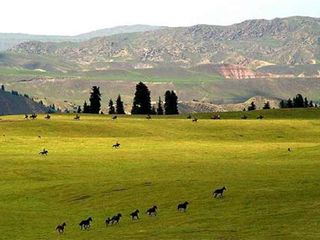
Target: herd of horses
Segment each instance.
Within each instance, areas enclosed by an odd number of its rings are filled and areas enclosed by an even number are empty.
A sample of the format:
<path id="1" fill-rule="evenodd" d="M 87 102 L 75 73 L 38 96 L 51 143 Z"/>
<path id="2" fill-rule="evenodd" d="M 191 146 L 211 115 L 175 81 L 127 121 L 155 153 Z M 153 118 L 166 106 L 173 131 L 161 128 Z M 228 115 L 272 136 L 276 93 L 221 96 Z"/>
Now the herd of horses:
<path id="1" fill-rule="evenodd" d="M 30 115 L 25 114 L 25 119 L 30 119 L 34 120 L 37 119 L 37 114 L 34 113 L 29 116 Z M 189 114 L 187 117 L 187 119 L 191 119 L 193 123 L 194 122 L 198 122 L 198 118 Z M 219 114 L 217 115 L 215 114 L 210 117 L 210 119 L 215 120 L 221 120 L 221 116 Z M 76 114 L 74 118 L 74 120 L 80 120 L 80 115 L 78 114 Z M 243 115 L 239 118 L 244 120 L 248 119 L 248 117 L 247 115 Z M 255 118 L 260 120 L 264 119 L 264 116 L 262 115 L 260 115 Z M 48 113 L 44 118 L 48 120 L 52 118 L 51 117 Z M 116 116 L 112 116 L 111 120 L 117 120 L 118 118 L 118 116 L 114 115 Z M 149 120 L 152 119 L 151 115 L 147 115 L 146 118 L 147 119 Z"/>
<path id="2" fill-rule="evenodd" d="M 121 218 L 123 214 L 119 213 L 111 217 L 108 217 L 105 221 L 106 226 L 117 224 L 119 223 Z M 79 224 L 81 230 L 88 230 L 94 218 L 90 217 L 81 221 Z M 227 188 L 223 187 L 219 189 L 216 189 L 213 193 L 213 198 L 223 197 L 223 194 L 226 189 Z M 146 211 L 146 214 L 150 216 L 156 216 L 157 214 L 158 206 L 154 205 Z M 181 203 L 177 206 L 177 210 L 180 211 L 186 212 L 189 202 L 185 201 L 187 202 Z M 139 215 L 140 211 L 137 209 L 128 215 L 130 216 L 132 220 L 140 220 Z M 64 221 L 64 223 L 60 224 L 56 227 L 56 231 L 61 234 L 64 232 L 67 225 Z M 37 119 L 37 115 L 33 114 L 29 116 L 26 114 L 24 119 L 33 119 L 31 120 Z M 197 122 L 198 120 L 197 118 L 190 115 L 188 115 L 187 118 L 192 120 L 192 122 Z M 220 120 L 222 116 L 218 115 L 213 115 L 210 119 L 216 120 Z M 44 148 L 39 154 L 44 155 L 48 155 L 49 151 Z M 112 147 L 116 149 L 120 147 L 120 143 L 116 142 Z M 78 113 L 74 118 L 74 120 L 80 120 L 80 116 Z M 44 118 L 48 120 L 52 118 L 48 113 Z M 248 117 L 244 114 L 240 119 L 247 119 Z M 115 116 L 112 116 L 111 120 L 115 120 L 119 117 Z M 256 119 L 262 119 L 264 118 L 261 114 Z M 151 115 L 147 115 L 145 119 L 151 119 Z M 292 151 L 289 147 L 287 151 Z"/>
<path id="3" fill-rule="evenodd" d="M 121 215 L 123 214 L 119 213 L 111 217 L 108 217 L 105 221 L 105 226 L 107 227 L 111 225 L 118 224 L 123 216 Z M 83 220 L 79 223 L 80 229 L 81 230 L 87 230 L 91 227 L 91 223 L 94 219 L 91 217 L 86 218 L 88 219 Z M 146 210 L 145 214 L 146 214 L 151 217 L 153 216 L 157 216 L 158 207 L 155 205 Z M 177 211 L 182 212 L 186 212 L 187 209 L 190 202 L 186 201 L 177 205 Z M 216 198 L 218 197 L 223 198 L 223 194 L 226 189 L 226 187 L 221 187 L 223 188 L 216 189 L 213 193 L 213 197 Z M 140 219 L 139 217 L 139 213 L 140 213 L 139 209 L 136 209 L 136 210 L 129 214 L 131 220 L 135 221 Z M 56 231 L 61 234 L 65 232 L 66 223 L 64 222 L 56 227 Z"/>

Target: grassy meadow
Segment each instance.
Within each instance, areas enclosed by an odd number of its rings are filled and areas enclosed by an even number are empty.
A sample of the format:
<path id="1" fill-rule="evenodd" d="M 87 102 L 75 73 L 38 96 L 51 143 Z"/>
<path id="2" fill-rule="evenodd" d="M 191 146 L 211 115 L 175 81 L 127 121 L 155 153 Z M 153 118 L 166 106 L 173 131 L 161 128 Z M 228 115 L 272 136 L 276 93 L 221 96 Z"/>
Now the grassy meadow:
<path id="1" fill-rule="evenodd" d="M 45 120 L 43 114 L 36 120 L 23 120 L 24 116 L 0 116 L 0 239 L 78 239 L 215 239 L 320 239 L 320 147 L 320 110 L 283 111 L 275 110 L 248 113 L 249 120 L 239 120 L 240 113 L 224 113 L 219 121 L 209 120 L 209 114 L 198 115 L 199 121 L 194 123 L 182 116 L 169 118 L 161 117 L 148 120 L 143 117 L 121 117 L 113 122 L 108 115 L 100 116 L 82 115 L 80 121 L 73 120 L 73 115 L 52 115 L 51 120 Z M 105 227 L 104 219 L 122 212 L 123 218 L 118 225 Z M 78 223 L 89 216 L 93 217 L 92 228 L 86 231 L 80 231 Z M 213 199 L 212 190 L 226 185 L 227 190 L 223 199 Z M 148 217 L 145 213 L 146 209 L 156 204 L 159 210 L 157 217 Z M 187 200 L 190 204 L 186 213 L 177 212 L 176 205 Z M 60 235 L 55 232 L 55 227 L 62 222 L 67 222 L 66 232 Z M 132 221 L 128 215 L 136 209 L 140 209 L 140 221 Z M 44 147 L 50 151 L 47 157 L 38 154 Z M 120 149 L 113 149 L 112 145 L 118 140 L 121 144 Z M 261 112 L 266 118 L 262 120 L 255 119 Z"/>

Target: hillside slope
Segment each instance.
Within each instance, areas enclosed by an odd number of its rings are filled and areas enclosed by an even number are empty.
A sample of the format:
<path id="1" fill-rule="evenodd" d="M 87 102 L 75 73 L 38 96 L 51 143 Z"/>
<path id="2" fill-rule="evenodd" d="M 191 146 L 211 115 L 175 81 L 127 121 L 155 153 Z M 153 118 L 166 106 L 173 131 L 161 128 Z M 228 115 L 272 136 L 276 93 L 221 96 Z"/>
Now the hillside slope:
<path id="1" fill-rule="evenodd" d="M 18 95 L 14 95 L 9 92 L 4 91 L 0 90 L 0 115 L 17 114 L 39 113 L 44 113 L 48 111 L 48 108 L 26 97 Z"/>

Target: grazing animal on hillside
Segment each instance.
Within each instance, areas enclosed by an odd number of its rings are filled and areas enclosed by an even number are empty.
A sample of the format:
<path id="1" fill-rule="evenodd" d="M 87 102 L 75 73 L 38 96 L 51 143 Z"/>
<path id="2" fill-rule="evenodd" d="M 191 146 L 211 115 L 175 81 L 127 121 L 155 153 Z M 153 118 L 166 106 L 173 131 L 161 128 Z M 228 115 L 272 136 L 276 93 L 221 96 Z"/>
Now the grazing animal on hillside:
<path id="1" fill-rule="evenodd" d="M 66 223 L 65 222 L 61 224 L 56 227 L 56 231 L 58 231 L 58 233 L 61 233 L 59 234 L 64 233 L 64 230 L 66 226 Z"/>
<path id="2" fill-rule="evenodd" d="M 182 211 L 180 210 L 185 211 L 187 210 L 187 207 L 189 203 L 187 201 L 183 203 L 182 203 L 177 206 L 178 211 Z"/>
<path id="3" fill-rule="evenodd" d="M 80 120 L 80 115 L 77 114 L 74 118 L 74 120 Z"/>
<path id="4" fill-rule="evenodd" d="M 226 189 L 224 186 L 223 188 L 215 190 L 213 193 L 214 198 L 215 198 L 219 196 L 222 198 L 223 197 L 223 193 Z"/>
<path id="5" fill-rule="evenodd" d="M 117 116 L 113 116 L 112 119 L 112 120 L 116 120 L 118 117 Z"/>
<path id="6" fill-rule="evenodd" d="M 118 213 L 118 214 L 112 217 L 111 220 L 112 224 L 119 223 L 121 217 L 122 217 L 121 213 Z"/>
<path id="7" fill-rule="evenodd" d="M 45 117 L 45 119 L 49 120 L 51 117 L 48 113 Z"/>
<path id="8" fill-rule="evenodd" d="M 197 118 L 193 118 L 192 121 L 193 122 L 197 122 L 199 120 Z"/>
<path id="9" fill-rule="evenodd" d="M 117 143 L 112 146 L 112 147 L 117 149 L 118 148 L 120 147 L 120 143 L 118 141 Z"/>
<path id="10" fill-rule="evenodd" d="M 112 221 L 110 217 L 108 217 L 105 221 L 106 226 L 110 225 L 111 223 L 112 225 Z"/>
<path id="11" fill-rule="evenodd" d="M 145 212 L 150 216 L 152 216 L 152 215 L 156 216 L 157 212 L 157 208 L 158 210 L 157 206 L 154 206 L 150 208 Z"/>
<path id="12" fill-rule="evenodd" d="M 249 118 L 245 115 L 241 116 L 241 119 L 245 119 Z"/>
<path id="13" fill-rule="evenodd" d="M 130 215 L 132 219 L 132 220 L 139 219 L 138 213 L 139 215 L 139 210 L 138 209 L 136 210 L 130 214 Z"/>
<path id="14" fill-rule="evenodd" d="M 24 119 L 28 119 L 29 117 L 26 113 Z"/>
<path id="15" fill-rule="evenodd" d="M 81 230 L 85 230 L 89 228 L 90 228 L 91 225 L 90 225 L 92 221 L 92 219 L 90 216 L 88 219 L 84 220 L 82 220 L 79 224 Z"/>
<path id="16" fill-rule="evenodd" d="M 259 119 L 263 119 L 265 117 L 261 115 L 260 115 L 256 118 Z"/>
<path id="17" fill-rule="evenodd" d="M 148 115 L 147 114 L 146 119 L 150 120 L 152 118 L 150 117 L 152 116 Z"/>
<path id="18" fill-rule="evenodd" d="M 47 157 L 48 153 L 48 150 L 44 149 L 40 152 L 39 153 L 39 154 L 44 155 L 46 155 Z"/>
<path id="19" fill-rule="evenodd" d="M 32 114 L 29 118 L 33 119 L 33 120 L 37 118 L 37 115 L 36 114 Z"/>

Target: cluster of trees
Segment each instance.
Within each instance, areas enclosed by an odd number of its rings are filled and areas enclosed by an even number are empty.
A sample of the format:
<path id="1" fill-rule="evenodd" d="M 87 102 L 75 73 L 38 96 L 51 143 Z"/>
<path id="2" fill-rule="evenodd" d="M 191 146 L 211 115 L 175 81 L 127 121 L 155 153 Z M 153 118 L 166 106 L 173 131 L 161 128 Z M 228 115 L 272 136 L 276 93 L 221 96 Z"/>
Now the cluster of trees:
<path id="1" fill-rule="evenodd" d="M 248 111 L 253 111 L 257 109 L 257 107 L 255 103 L 254 102 L 250 102 L 252 103 L 248 106 Z M 268 109 L 272 108 L 270 106 L 270 102 L 268 101 L 264 103 L 263 109 Z M 245 111 L 246 111 L 246 109 L 242 110 Z"/>
<path id="2" fill-rule="evenodd" d="M 174 91 L 166 91 L 165 96 L 165 102 L 164 105 L 160 97 L 156 105 L 158 107 L 152 106 L 151 101 L 151 93 L 147 86 L 141 82 L 136 85 L 136 89 L 132 107 L 131 114 L 142 114 L 153 115 L 157 114 L 160 115 L 167 114 L 165 115 L 179 114 L 178 109 L 178 97 Z M 83 106 L 83 110 L 79 105 L 77 112 L 80 113 L 82 112 L 85 113 L 99 114 L 101 110 L 101 95 L 99 87 L 93 86 L 90 93 L 89 104 L 85 101 Z M 120 95 L 118 95 L 115 105 L 112 99 L 109 100 L 108 109 L 108 114 L 125 114 L 124 105 Z"/>
<path id="3" fill-rule="evenodd" d="M 281 100 L 279 104 L 279 107 L 282 108 L 304 108 L 313 107 L 317 107 L 317 104 L 314 104 L 313 101 L 309 101 L 306 96 L 305 99 L 301 94 L 297 94 L 293 99 L 289 98 L 288 100 Z"/>
<path id="4" fill-rule="evenodd" d="M 109 100 L 109 109 L 108 113 L 111 114 L 125 114 L 124 105 L 122 100 L 120 94 L 119 94 L 116 100 L 116 105 L 114 108 L 114 104 L 112 99 Z"/>

